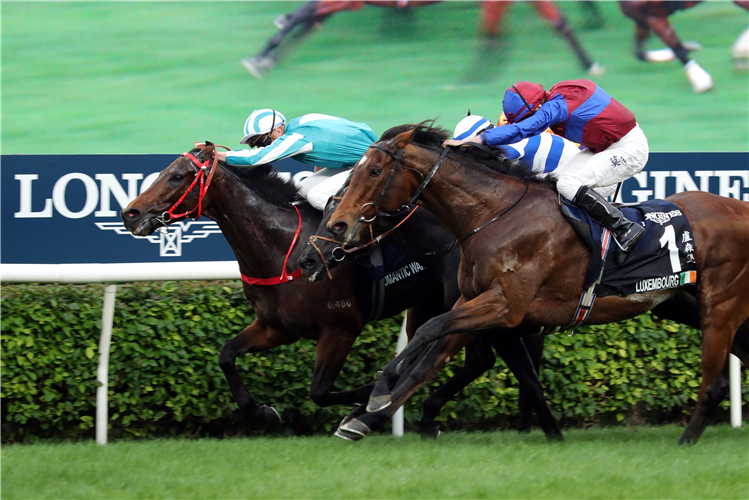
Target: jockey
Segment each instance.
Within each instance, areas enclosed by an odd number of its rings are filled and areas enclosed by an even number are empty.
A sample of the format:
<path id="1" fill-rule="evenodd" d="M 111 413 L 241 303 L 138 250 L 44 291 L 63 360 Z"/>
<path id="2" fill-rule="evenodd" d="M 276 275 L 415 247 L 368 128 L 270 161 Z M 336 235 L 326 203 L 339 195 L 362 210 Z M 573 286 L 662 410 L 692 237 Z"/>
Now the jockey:
<path id="1" fill-rule="evenodd" d="M 243 149 L 217 153 L 220 160 L 237 167 L 250 167 L 264 164 L 284 158 L 293 157 L 300 162 L 315 166 L 315 172 L 300 183 L 299 191 L 315 208 L 322 210 L 330 197 L 345 183 L 349 169 L 357 163 L 377 137 L 373 130 L 364 123 L 357 123 L 338 117 L 320 114 L 309 114 L 287 121 L 280 112 L 270 109 L 260 109 L 252 112 L 244 124 L 244 136 L 240 143 L 249 145 L 251 149 Z"/>
<path id="2" fill-rule="evenodd" d="M 595 219 L 613 232 L 620 247 L 625 252 L 632 249 L 645 232 L 642 227 L 626 219 L 621 212 L 592 188 L 614 185 L 631 177 L 645 168 L 649 153 L 647 139 L 637 123 L 633 113 L 589 80 L 580 79 L 560 82 L 546 92 L 540 84 L 520 81 L 505 91 L 503 109 L 510 124 L 481 132 L 476 138 L 461 140 L 445 140 L 443 146 L 456 146 L 468 141 L 491 146 L 511 144 L 538 134 L 550 127 L 552 131 L 587 148 L 593 156 L 580 155 L 566 165 L 562 172 L 553 174 L 558 192 L 574 204 L 584 209 Z"/>
<path id="3" fill-rule="evenodd" d="M 569 160 L 580 155 L 585 155 L 576 144 L 553 133 L 542 133 L 502 147 L 500 152 L 507 158 L 521 160 L 542 178 L 546 177 L 552 172 L 561 172 Z M 494 124 L 484 117 L 477 115 L 469 115 L 460 121 L 455 128 L 453 138 L 459 140 L 469 139 L 475 137 L 481 133 L 494 128 Z M 616 189 L 616 184 L 609 186 L 596 187 L 596 191 L 606 197 L 614 193 Z M 499 124 L 507 123 L 503 113 L 498 122 Z"/>

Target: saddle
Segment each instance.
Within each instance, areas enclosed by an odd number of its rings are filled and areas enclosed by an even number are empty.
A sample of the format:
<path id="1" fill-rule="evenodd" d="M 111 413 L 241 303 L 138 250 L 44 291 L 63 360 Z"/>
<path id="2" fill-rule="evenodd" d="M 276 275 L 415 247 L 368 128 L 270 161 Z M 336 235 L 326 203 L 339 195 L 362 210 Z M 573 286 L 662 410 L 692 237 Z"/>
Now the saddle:
<path id="1" fill-rule="evenodd" d="M 577 326 L 583 323 L 589 314 L 595 298 L 612 295 L 625 296 L 678 287 L 696 283 L 697 277 L 691 226 L 679 207 L 673 203 L 662 200 L 651 200 L 640 203 L 616 204 L 626 218 L 643 226 L 646 233 L 620 264 L 618 256 L 621 251 L 612 240 L 613 236 L 609 230 L 590 218 L 588 214 L 559 195 L 559 204 L 561 212 L 591 252 L 591 257 L 584 281 L 584 291 L 575 319 L 570 326 Z"/>

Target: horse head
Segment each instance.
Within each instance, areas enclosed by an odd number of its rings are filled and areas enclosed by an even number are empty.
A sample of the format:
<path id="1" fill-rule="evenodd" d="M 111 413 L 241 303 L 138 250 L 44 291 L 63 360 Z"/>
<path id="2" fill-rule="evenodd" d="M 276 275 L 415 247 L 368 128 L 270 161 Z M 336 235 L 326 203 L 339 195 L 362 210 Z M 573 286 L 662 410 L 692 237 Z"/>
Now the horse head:
<path id="1" fill-rule="evenodd" d="M 422 125 L 418 125 L 387 140 L 381 140 L 371 146 L 355 167 L 350 179 L 349 188 L 327 224 L 327 228 L 337 240 L 349 244 L 360 244 L 363 225 L 372 222 L 379 216 L 400 213 L 413 201 L 413 195 L 426 177 L 413 166 L 423 162 L 419 160 L 423 154 L 420 149 L 407 148 Z"/>
<path id="2" fill-rule="evenodd" d="M 126 228 L 136 236 L 147 236 L 159 228 L 189 217 L 198 218 L 205 207 L 204 198 L 213 176 L 218 167 L 215 158 L 215 146 L 208 142 L 205 148 L 194 148 L 188 153 L 183 154 L 162 171 L 152 185 L 128 205 L 120 214 Z"/>

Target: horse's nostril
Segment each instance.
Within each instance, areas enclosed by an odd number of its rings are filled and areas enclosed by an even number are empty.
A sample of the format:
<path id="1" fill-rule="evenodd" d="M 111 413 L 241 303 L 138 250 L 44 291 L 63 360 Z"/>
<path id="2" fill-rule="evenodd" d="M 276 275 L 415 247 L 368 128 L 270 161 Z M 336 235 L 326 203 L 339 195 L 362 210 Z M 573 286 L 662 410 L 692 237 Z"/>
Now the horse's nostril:
<path id="1" fill-rule="evenodd" d="M 129 209 L 127 210 L 123 210 L 122 212 L 123 218 L 128 219 L 135 219 L 139 217 L 140 217 L 141 213 L 139 210 L 135 209 Z"/>
<path id="2" fill-rule="evenodd" d="M 314 259 L 309 258 L 304 260 L 303 259 L 302 266 L 306 269 L 311 269 L 316 263 Z"/>
<path id="3" fill-rule="evenodd" d="M 336 222 L 336 223 L 332 225 L 332 230 L 333 234 L 338 235 L 342 235 L 346 232 L 348 228 L 348 224 L 345 222 Z"/>

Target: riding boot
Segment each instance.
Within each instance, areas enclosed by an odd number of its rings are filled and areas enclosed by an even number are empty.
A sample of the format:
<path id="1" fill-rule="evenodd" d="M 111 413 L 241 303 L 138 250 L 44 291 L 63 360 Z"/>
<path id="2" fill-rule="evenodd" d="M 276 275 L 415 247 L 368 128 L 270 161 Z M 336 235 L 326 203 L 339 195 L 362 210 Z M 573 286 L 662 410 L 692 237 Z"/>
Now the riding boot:
<path id="1" fill-rule="evenodd" d="M 604 198 L 594 190 L 586 186 L 582 186 L 578 191 L 573 201 L 573 204 L 586 210 L 589 215 L 598 222 L 602 224 L 613 232 L 619 246 L 623 252 L 628 252 L 633 248 L 643 235 L 645 231 L 643 227 L 636 223 L 630 221 L 625 218 L 620 210 L 612 205 Z"/>

